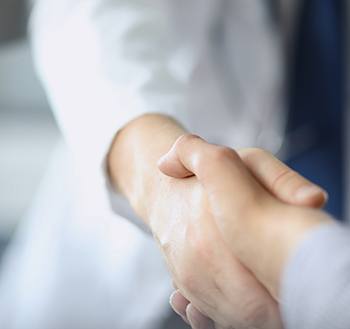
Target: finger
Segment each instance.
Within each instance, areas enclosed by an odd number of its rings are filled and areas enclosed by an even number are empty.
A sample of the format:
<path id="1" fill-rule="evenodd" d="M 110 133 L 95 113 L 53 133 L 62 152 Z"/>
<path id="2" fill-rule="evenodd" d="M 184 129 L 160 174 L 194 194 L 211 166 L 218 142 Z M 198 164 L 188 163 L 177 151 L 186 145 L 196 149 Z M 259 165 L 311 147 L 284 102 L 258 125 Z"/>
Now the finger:
<path id="1" fill-rule="evenodd" d="M 327 202 L 327 193 L 321 188 L 307 180 L 284 164 L 268 152 L 258 149 L 246 149 L 237 151 L 242 160 L 253 176 L 270 192 L 277 198 L 286 203 L 303 206 L 317 207 L 321 207 Z M 193 175 L 187 163 L 187 167 L 180 157 L 183 153 L 181 149 L 185 143 L 190 144 L 187 148 L 188 152 L 192 151 L 192 158 L 196 153 L 204 151 L 206 142 L 194 135 L 184 135 L 179 138 L 172 148 L 159 162 L 159 167 L 162 172 L 170 176 L 177 178 L 183 178 Z M 202 147 L 202 149 L 196 151 L 193 147 Z M 191 155 L 187 154 L 185 161 Z M 180 153 L 177 151 L 180 147 Z"/>
<path id="2" fill-rule="evenodd" d="M 177 290 L 171 294 L 169 302 L 171 306 L 175 313 L 176 313 L 188 324 L 190 324 L 188 319 L 187 318 L 186 312 L 187 306 L 191 303 L 179 292 L 181 291 Z"/>
<path id="3" fill-rule="evenodd" d="M 282 201 L 291 204 L 318 208 L 323 207 L 327 200 L 327 193 L 321 188 L 303 177 L 283 163 L 267 151 L 260 149 L 254 149 L 244 149 L 237 151 L 246 166 L 262 185 L 276 197 Z"/>
<path id="4" fill-rule="evenodd" d="M 191 304 L 190 303 L 187 307 L 186 312 L 187 317 L 192 328 L 193 329 L 215 329 L 213 323 L 210 319 L 205 316 Z"/>
<path id="5" fill-rule="evenodd" d="M 221 175 L 216 175 L 223 169 L 232 169 L 235 173 L 240 170 L 247 177 L 247 169 L 242 165 L 243 163 L 236 152 L 228 148 L 222 147 L 208 143 L 201 138 L 195 135 L 186 134 L 181 136 L 174 144 L 170 151 L 158 161 L 158 167 L 166 175 L 176 178 L 183 178 L 195 175 L 201 180 L 202 177 L 204 183 L 213 177 L 217 177 L 217 181 L 221 179 Z M 230 171 L 224 172 L 230 174 Z"/>
<path id="6" fill-rule="evenodd" d="M 158 162 L 159 167 L 165 174 L 170 175 L 174 174 L 175 177 L 179 177 L 179 172 L 186 172 L 195 174 L 206 190 L 213 203 L 219 205 L 220 210 L 224 212 L 229 211 L 230 203 L 226 202 L 229 196 L 234 197 L 237 205 L 245 205 L 247 200 L 254 194 L 262 191 L 261 187 L 249 172 L 236 152 L 231 149 L 210 144 L 197 136 L 191 135 L 183 135 L 177 140 L 169 153 Z M 170 165 L 171 161 L 175 164 Z"/>
<path id="7" fill-rule="evenodd" d="M 177 178 L 184 178 L 189 177 L 195 174 L 185 166 L 181 160 L 177 151 L 179 145 L 190 142 L 196 139 L 202 139 L 198 136 L 189 134 L 186 134 L 179 137 L 172 147 L 158 162 L 158 166 L 161 171 L 165 174 L 172 177 Z"/>

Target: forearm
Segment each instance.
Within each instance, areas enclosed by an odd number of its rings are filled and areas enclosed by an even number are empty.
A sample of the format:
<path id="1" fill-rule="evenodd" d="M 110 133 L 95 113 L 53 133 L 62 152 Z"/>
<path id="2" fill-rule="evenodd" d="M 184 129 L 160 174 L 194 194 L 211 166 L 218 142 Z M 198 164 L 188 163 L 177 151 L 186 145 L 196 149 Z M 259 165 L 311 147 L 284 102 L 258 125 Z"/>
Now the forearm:
<path id="1" fill-rule="evenodd" d="M 164 177 L 159 171 L 157 167 L 157 162 L 162 155 L 167 152 L 176 139 L 185 132 L 184 128 L 172 118 L 163 115 L 153 114 L 149 114 L 140 117 L 132 121 L 119 132 L 115 139 L 110 151 L 108 158 L 108 165 L 111 179 L 115 188 L 125 195 L 138 215 L 147 223 L 148 213 L 149 207 L 152 203 L 152 199 L 156 192 L 160 182 Z"/>

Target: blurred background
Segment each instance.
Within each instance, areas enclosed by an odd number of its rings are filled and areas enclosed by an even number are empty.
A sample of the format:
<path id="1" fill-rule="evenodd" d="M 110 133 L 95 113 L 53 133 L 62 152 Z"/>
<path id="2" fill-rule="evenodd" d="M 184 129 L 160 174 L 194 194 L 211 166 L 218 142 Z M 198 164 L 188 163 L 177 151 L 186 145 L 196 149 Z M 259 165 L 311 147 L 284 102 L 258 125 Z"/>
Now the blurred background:
<path id="1" fill-rule="evenodd" d="M 30 8 L 30 3 L 25 0 L 0 0 L 0 258 L 24 213 L 29 206 L 47 166 L 52 151 L 59 135 L 43 91 L 36 76 L 32 61 L 30 47 L 27 36 L 27 25 Z"/>

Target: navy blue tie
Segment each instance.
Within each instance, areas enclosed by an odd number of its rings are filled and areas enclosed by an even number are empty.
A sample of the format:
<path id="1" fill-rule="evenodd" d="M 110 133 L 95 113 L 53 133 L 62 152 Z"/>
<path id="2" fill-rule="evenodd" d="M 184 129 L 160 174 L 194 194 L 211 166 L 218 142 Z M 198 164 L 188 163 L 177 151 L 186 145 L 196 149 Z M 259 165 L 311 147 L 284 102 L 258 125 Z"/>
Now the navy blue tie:
<path id="1" fill-rule="evenodd" d="M 343 183 L 343 131 L 342 127 L 344 108 L 345 69 L 344 60 L 344 21 L 345 3 L 341 0 L 304 0 L 297 32 L 295 56 L 292 63 L 290 104 L 288 128 L 288 133 L 290 137 L 291 151 L 292 156 L 288 161 L 289 165 L 313 181 L 321 185 L 329 192 L 330 198 L 326 210 L 341 220 L 344 214 L 343 207 L 344 188 Z"/>

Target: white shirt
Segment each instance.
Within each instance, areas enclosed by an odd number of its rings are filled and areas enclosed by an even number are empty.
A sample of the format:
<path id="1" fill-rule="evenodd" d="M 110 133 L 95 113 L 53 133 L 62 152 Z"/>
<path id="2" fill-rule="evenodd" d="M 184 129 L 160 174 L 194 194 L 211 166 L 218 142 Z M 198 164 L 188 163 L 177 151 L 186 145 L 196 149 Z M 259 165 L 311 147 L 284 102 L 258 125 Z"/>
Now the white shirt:
<path id="1" fill-rule="evenodd" d="M 283 113 L 280 100 L 283 72 L 278 35 L 273 31 L 269 14 L 260 0 L 245 1 L 181 0 L 37 0 L 31 23 L 34 56 L 37 68 L 65 140 L 59 147 L 36 201 L 6 259 L 0 289 L 0 322 L 7 324 L 6 328 L 112 328 L 155 329 L 167 313 L 170 281 L 158 251 L 152 240 L 122 217 L 128 217 L 137 220 L 125 203 L 119 200 L 116 213 L 111 210 L 103 163 L 116 132 L 132 119 L 144 113 L 155 112 L 172 115 L 192 131 L 212 141 L 232 146 L 263 146 L 274 151 L 280 146 L 283 127 Z"/>

